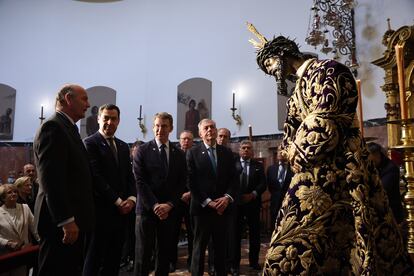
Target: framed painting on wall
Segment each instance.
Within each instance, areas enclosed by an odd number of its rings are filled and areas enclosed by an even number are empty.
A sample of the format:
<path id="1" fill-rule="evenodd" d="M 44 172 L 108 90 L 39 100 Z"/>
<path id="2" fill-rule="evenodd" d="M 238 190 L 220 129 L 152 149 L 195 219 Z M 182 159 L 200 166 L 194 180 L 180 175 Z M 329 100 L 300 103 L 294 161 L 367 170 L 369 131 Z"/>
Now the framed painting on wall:
<path id="1" fill-rule="evenodd" d="M 179 138 L 180 133 L 184 130 L 188 130 L 192 132 L 195 138 L 199 138 L 198 129 L 198 124 L 200 120 L 207 118 L 211 118 L 211 114 L 212 108 L 211 104 L 212 94 L 212 81 L 202 78 L 191 78 L 178 85 L 177 94 L 177 138 Z"/>
<path id="2" fill-rule="evenodd" d="M 12 140 L 13 138 L 14 122 L 15 106 L 16 94 L 16 90 L 9 86 L 4 84 L 0 84 L 0 140 Z"/>

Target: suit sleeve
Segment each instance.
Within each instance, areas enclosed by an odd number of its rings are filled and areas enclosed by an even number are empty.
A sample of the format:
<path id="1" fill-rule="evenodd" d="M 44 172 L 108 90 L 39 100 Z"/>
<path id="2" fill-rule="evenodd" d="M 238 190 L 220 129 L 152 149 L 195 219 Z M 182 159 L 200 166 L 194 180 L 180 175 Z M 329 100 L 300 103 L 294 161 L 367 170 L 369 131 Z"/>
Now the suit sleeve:
<path id="1" fill-rule="evenodd" d="M 128 145 L 126 143 L 125 146 L 127 153 L 125 153 L 125 159 L 128 160 L 127 171 L 126 170 L 127 178 L 127 197 L 132 196 L 136 197 L 137 196 L 137 192 L 136 188 L 134 175 L 133 172 L 130 154 L 130 150 Z"/>
<path id="2" fill-rule="evenodd" d="M 228 190 L 225 192 L 233 198 L 233 201 L 236 201 L 237 197 L 239 193 L 240 185 L 240 179 L 238 171 L 236 168 L 236 162 L 233 156 L 233 154 L 230 149 L 226 149 L 227 151 L 228 161 L 230 166 L 229 167 L 228 175 L 229 183 Z"/>
<path id="3" fill-rule="evenodd" d="M 139 199 L 147 210 L 152 210 L 154 205 L 159 201 L 151 190 L 148 181 L 150 177 L 145 162 L 144 158 L 146 147 L 144 146 L 140 146 L 136 154 L 133 159 L 133 170 L 135 178 L 137 193 Z"/>
<path id="4" fill-rule="evenodd" d="M 102 157 L 100 154 L 99 145 L 96 139 L 85 139 L 84 142 L 87 151 L 90 164 L 92 172 L 94 187 L 95 192 L 102 196 L 107 201 L 113 205 L 119 197 L 118 193 L 113 190 L 109 184 L 104 176 L 103 171 L 104 169 L 102 163 Z"/>
<path id="5" fill-rule="evenodd" d="M 192 201 L 193 200 L 194 200 L 200 204 L 204 202 L 208 197 L 207 193 L 201 189 L 200 185 L 197 185 L 197 169 L 193 150 L 189 150 L 186 155 L 187 165 L 187 169 L 188 175 L 187 174 L 188 183 L 188 187 L 191 192 Z"/>
<path id="6" fill-rule="evenodd" d="M 56 225 L 74 216 L 73 206 L 68 196 L 72 184 L 67 182 L 69 178 L 68 166 L 65 165 L 70 161 L 68 151 L 72 150 L 68 146 L 68 138 L 64 131 L 56 122 L 50 121 L 42 125 L 42 128 L 37 139 L 36 152 L 38 160 L 38 167 L 39 175 L 45 195 L 48 208 L 53 221 Z"/>

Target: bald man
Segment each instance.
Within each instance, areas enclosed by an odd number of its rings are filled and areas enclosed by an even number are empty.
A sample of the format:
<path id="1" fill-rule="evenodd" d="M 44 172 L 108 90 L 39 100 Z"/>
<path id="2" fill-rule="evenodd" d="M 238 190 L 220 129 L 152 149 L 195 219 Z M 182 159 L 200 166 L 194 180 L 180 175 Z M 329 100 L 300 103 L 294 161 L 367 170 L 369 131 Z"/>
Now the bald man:
<path id="1" fill-rule="evenodd" d="M 34 139 L 34 156 L 40 185 L 35 207 L 35 221 L 40 238 L 39 265 L 38 275 L 64 275 L 71 276 L 82 275 L 82 252 L 84 235 L 93 229 L 95 219 L 92 190 L 92 178 L 87 154 L 75 123 L 85 116 L 85 112 L 89 108 L 88 95 L 83 87 L 73 84 L 67 84 L 61 88 L 56 97 L 56 112 L 41 125 Z"/>

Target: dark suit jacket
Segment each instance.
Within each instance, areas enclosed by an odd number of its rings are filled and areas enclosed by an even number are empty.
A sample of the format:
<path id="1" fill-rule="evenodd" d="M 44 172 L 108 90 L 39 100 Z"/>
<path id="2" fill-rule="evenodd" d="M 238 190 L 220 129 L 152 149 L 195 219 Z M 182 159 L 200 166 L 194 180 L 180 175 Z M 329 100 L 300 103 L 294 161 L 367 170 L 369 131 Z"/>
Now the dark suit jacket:
<path id="1" fill-rule="evenodd" d="M 264 171 L 264 167 L 262 163 L 257 161 L 253 159 L 250 159 L 249 170 L 248 184 L 246 189 L 240 186 L 239 195 L 241 195 L 255 191 L 257 192 L 257 196 L 255 200 L 250 203 L 255 204 L 261 205 L 261 197 L 262 193 L 266 190 L 266 179 Z M 236 160 L 236 170 L 241 173 L 244 170 L 240 161 L 240 156 Z M 238 203 L 242 204 L 239 199 Z"/>
<path id="2" fill-rule="evenodd" d="M 393 161 L 386 157 L 383 157 L 383 161 L 381 163 L 379 170 L 380 175 L 382 184 L 387 194 L 389 202 L 390 208 L 391 208 L 397 223 L 401 223 L 404 218 L 404 213 L 400 191 L 399 185 L 400 179 L 400 171 L 397 165 L 395 165 Z"/>
<path id="3" fill-rule="evenodd" d="M 76 223 L 82 232 L 91 230 L 94 224 L 94 210 L 92 190 L 92 179 L 86 150 L 78 133 L 71 122 L 64 115 L 57 113 L 43 123 L 37 133 L 34 142 L 34 155 L 40 185 L 35 207 L 35 221 L 40 233 L 74 216 Z"/>
<path id="4" fill-rule="evenodd" d="M 94 190 L 94 197 L 97 208 L 96 212 L 101 212 L 105 210 L 106 215 L 107 214 L 119 215 L 117 208 L 114 203 L 119 197 L 123 200 L 127 199 L 130 196 L 136 196 L 136 192 L 135 183 L 130 160 L 130 155 L 129 146 L 124 142 L 117 138 L 115 138 L 115 142 L 118 156 L 118 164 L 117 164 L 109 145 L 104 137 L 98 132 L 97 132 L 83 140 L 88 153 L 92 171 Z M 111 212 L 108 214 L 107 211 Z"/>
<path id="5" fill-rule="evenodd" d="M 153 213 L 153 206 L 157 203 L 165 203 L 170 202 L 176 207 L 185 188 L 186 180 L 186 169 L 185 156 L 183 151 L 177 148 L 171 143 L 169 145 L 169 169 L 167 174 L 163 169 L 159 151 L 155 139 L 140 146 L 136 154 L 133 158 L 133 169 L 136 181 L 137 195 L 136 215 Z"/>
<path id="6" fill-rule="evenodd" d="M 269 166 L 266 174 L 267 178 L 266 179 L 268 188 L 271 195 L 271 206 L 272 211 L 277 213 L 280 208 L 285 195 L 289 187 L 291 180 L 293 176 L 293 172 L 291 170 L 289 165 L 287 165 L 287 169 L 284 181 L 283 183 L 279 183 L 277 178 L 279 171 L 279 165 L 277 162 L 276 164 Z"/>
<path id="7" fill-rule="evenodd" d="M 217 163 L 217 173 L 215 173 L 207 150 L 203 142 L 187 151 L 187 160 L 189 188 L 191 192 L 191 196 L 190 213 L 193 215 L 201 215 L 207 212 L 216 212 L 210 208 L 206 207 L 203 208 L 201 204 L 208 198 L 213 200 L 228 194 L 234 199 L 236 199 L 239 185 L 239 175 L 237 174 L 232 151 L 231 150 L 220 145 L 216 145 Z"/>

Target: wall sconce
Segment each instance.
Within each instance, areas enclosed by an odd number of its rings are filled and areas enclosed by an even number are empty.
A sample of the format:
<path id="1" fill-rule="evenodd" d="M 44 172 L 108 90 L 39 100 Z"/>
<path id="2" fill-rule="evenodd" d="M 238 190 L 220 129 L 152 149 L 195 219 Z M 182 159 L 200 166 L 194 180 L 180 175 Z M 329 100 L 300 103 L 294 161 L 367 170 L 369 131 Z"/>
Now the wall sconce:
<path id="1" fill-rule="evenodd" d="M 139 116 L 138 118 L 137 118 L 139 122 L 139 126 L 141 130 L 141 131 L 145 136 L 145 134 L 147 131 L 147 130 L 145 126 L 142 122 L 142 121 L 144 118 L 142 116 L 142 105 L 140 105 Z"/>
<path id="2" fill-rule="evenodd" d="M 235 106 L 235 91 L 233 91 L 233 95 L 232 108 L 229 109 L 232 111 L 232 117 L 236 122 L 236 123 L 239 127 L 242 123 L 242 119 L 241 116 L 235 113 L 237 110 L 237 108 Z"/>
<path id="3" fill-rule="evenodd" d="M 40 119 L 40 124 L 42 124 L 45 119 L 44 114 L 44 109 L 43 104 L 41 107 L 41 111 L 39 119 Z"/>

